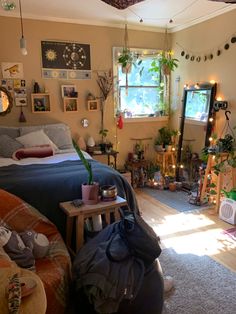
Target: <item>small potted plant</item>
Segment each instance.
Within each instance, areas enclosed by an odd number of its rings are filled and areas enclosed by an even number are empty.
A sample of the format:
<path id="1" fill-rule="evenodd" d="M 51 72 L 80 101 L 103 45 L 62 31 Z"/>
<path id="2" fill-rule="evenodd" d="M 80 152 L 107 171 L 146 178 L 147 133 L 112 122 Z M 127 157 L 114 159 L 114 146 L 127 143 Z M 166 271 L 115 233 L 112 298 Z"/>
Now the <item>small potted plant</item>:
<path id="1" fill-rule="evenodd" d="M 164 147 L 168 152 L 171 148 L 171 140 L 172 132 L 170 128 L 169 130 L 169 128 L 165 126 L 165 127 L 160 128 L 159 131 L 159 135 Z"/>
<path id="2" fill-rule="evenodd" d="M 106 142 L 106 138 L 108 133 L 108 129 L 101 129 L 99 132 L 100 136 L 101 134 L 102 139 L 100 144 L 99 145 L 102 152 L 105 152 L 106 150 L 107 143 Z"/>
<path id="3" fill-rule="evenodd" d="M 82 200 L 84 203 L 85 204 L 97 204 L 99 201 L 99 185 L 98 183 L 93 181 L 93 175 L 91 163 L 85 158 L 82 152 L 79 147 L 73 139 L 73 144 L 76 151 L 79 157 L 82 162 L 88 173 L 88 178 L 87 183 L 83 183 L 81 187 L 82 189 Z"/>
<path id="4" fill-rule="evenodd" d="M 161 136 L 157 136 L 154 142 L 154 147 L 157 152 L 159 152 L 163 151 L 163 143 L 160 137 Z"/>

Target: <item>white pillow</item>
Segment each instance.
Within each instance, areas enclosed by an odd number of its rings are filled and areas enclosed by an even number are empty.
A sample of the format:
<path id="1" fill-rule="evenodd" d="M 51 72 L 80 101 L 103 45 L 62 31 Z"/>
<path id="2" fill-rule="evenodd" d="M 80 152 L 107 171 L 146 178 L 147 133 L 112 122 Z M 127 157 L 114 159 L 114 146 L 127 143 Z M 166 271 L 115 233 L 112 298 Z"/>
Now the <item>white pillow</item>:
<path id="1" fill-rule="evenodd" d="M 41 130 L 35 131 L 16 138 L 16 140 L 23 144 L 25 148 L 26 148 L 43 145 L 51 145 L 54 151 L 55 150 L 59 149 L 57 147 L 49 138 L 44 132 L 41 128 Z"/>

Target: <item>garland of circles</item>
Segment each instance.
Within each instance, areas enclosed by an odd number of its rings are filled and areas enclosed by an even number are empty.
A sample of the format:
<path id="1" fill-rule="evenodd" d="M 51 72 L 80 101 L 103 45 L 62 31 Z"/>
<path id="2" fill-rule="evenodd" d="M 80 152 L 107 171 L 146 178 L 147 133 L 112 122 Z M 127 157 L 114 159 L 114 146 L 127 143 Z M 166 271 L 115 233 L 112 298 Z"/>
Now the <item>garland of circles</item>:
<path id="1" fill-rule="evenodd" d="M 204 61 L 211 60 L 215 57 L 213 56 L 219 56 L 222 54 L 223 50 L 228 50 L 230 47 L 230 45 L 227 41 L 227 44 L 226 42 L 221 50 L 220 48 L 216 50 L 215 54 L 212 52 L 208 54 L 208 53 L 203 54 L 197 53 L 196 54 L 192 52 L 191 53 L 189 52 L 177 43 L 177 45 L 183 49 L 180 54 L 182 58 L 183 56 L 186 60 L 199 62 Z M 230 40 L 230 41 L 232 44 L 236 43 L 236 36 L 232 36 Z"/>

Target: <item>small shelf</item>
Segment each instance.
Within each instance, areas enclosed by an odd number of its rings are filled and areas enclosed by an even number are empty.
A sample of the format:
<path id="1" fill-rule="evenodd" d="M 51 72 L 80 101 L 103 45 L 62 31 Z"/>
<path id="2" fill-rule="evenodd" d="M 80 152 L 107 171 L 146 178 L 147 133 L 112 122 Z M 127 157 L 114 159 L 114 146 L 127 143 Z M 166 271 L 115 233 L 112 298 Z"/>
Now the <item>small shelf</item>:
<path id="1" fill-rule="evenodd" d="M 87 103 L 87 107 L 89 111 L 98 111 L 99 107 L 98 109 L 99 105 L 99 101 L 96 99 L 92 100 L 88 100 Z"/>
<path id="2" fill-rule="evenodd" d="M 31 96 L 32 108 L 32 112 L 35 113 L 43 113 L 50 112 L 51 110 L 50 98 L 50 94 L 48 93 L 32 93 Z"/>

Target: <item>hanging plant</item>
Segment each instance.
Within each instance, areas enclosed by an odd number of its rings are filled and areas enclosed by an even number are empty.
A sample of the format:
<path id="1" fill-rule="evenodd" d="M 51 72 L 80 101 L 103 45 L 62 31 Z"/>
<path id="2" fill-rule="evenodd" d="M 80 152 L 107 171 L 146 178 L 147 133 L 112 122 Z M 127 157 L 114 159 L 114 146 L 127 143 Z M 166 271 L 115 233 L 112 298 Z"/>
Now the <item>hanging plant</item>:
<path id="1" fill-rule="evenodd" d="M 118 64 L 120 64 L 122 68 L 122 72 L 125 73 L 130 73 L 131 69 L 132 69 L 132 65 L 134 62 L 134 56 L 132 52 L 127 48 L 123 48 L 123 50 L 118 59 Z"/>
<path id="2" fill-rule="evenodd" d="M 162 72 L 163 75 L 170 75 L 171 71 L 174 71 L 178 66 L 179 59 L 173 58 L 174 52 L 170 50 L 168 51 L 163 51 L 158 55 L 158 59 Z"/>

